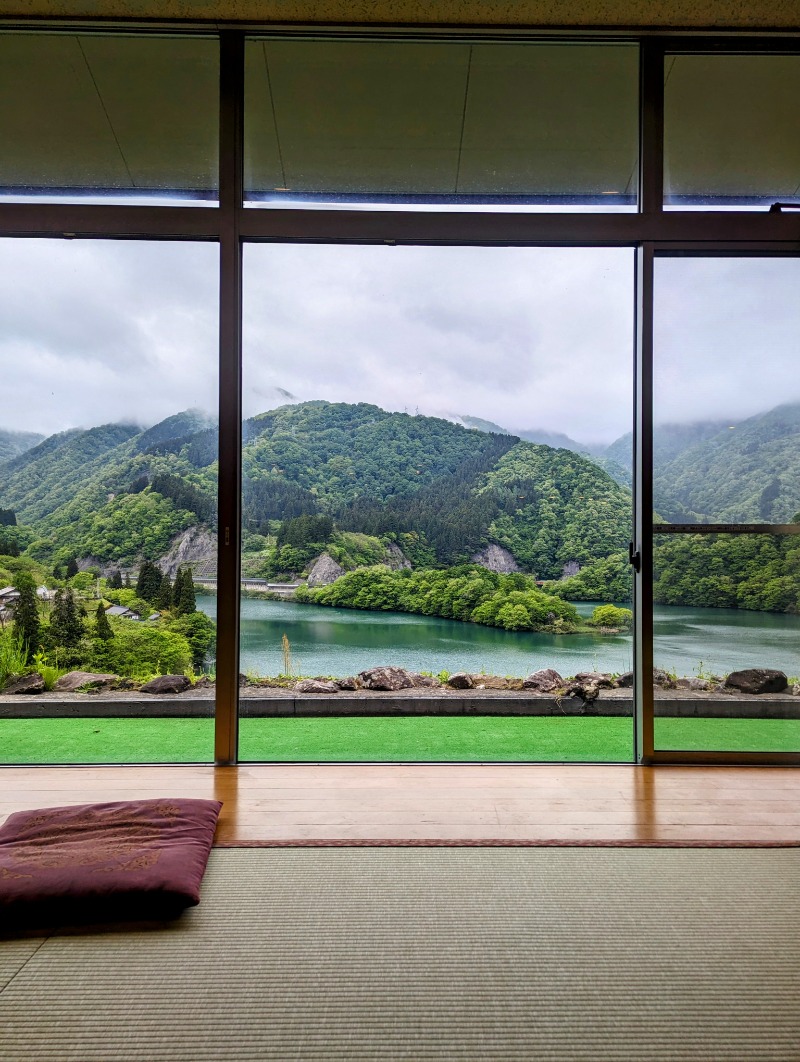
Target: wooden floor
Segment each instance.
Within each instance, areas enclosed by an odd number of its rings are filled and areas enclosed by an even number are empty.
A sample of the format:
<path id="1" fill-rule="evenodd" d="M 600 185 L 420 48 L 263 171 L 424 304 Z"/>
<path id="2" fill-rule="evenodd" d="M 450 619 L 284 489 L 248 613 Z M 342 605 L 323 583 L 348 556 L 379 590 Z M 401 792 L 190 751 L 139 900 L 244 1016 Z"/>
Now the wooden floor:
<path id="1" fill-rule="evenodd" d="M 217 837 L 219 842 L 282 840 L 479 840 L 800 842 L 800 768 L 638 767 L 623 765 L 368 765 L 306 764 L 229 767 L 0 767 L 0 820 L 15 810 L 79 803 L 167 796 L 216 797 L 224 802 Z"/>

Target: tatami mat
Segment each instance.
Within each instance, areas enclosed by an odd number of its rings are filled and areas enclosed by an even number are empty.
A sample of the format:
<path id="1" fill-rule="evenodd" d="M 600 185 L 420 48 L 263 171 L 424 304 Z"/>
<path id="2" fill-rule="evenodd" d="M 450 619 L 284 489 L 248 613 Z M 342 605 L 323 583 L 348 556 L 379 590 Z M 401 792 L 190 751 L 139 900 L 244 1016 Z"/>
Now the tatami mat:
<path id="1" fill-rule="evenodd" d="M 169 928 L 74 935 L 0 944 L 0 1059 L 10 1062 L 178 1062 L 289 1060 L 487 1060 L 619 1062 L 758 1062 L 796 1059 L 800 1040 L 799 849 L 291 848 L 213 851 L 200 905 Z"/>

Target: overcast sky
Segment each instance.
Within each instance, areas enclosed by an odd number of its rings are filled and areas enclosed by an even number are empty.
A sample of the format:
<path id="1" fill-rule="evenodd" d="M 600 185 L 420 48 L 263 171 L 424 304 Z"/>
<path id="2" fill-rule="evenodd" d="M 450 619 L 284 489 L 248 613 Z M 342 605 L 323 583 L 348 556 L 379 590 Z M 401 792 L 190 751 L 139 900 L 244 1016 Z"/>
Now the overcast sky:
<path id="1" fill-rule="evenodd" d="M 302 400 L 369 401 L 388 409 L 439 415 L 474 415 L 516 430 L 536 428 L 562 432 L 587 443 L 609 442 L 631 428 L 633 252 L 625 249 L 432 248 L 252 245 L 245 250 L 245 413 L 251 415 L 278 404 L 275 388 L 284 388 Z M 191 405 L 215 411 L 217 374 L 217 251 L 215 245 L 0 239 L 0 356 L 3 368 L 1 428 L 48 432 L 124 419 L 149 424 Z M 796 367 L 800 329 L 800 260 L 670 259 L 657 263 L 657 418 L 662 421 L 739 418 L 800 397 Z"/>

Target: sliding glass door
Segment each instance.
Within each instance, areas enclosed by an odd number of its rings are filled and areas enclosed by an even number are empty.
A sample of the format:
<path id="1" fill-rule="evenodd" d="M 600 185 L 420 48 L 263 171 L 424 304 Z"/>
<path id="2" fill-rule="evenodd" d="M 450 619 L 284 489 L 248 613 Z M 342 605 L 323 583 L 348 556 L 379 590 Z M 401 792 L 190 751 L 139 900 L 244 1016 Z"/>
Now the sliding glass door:
<path id="1" fill-rule="evenodd" d="M 654 531 L 653 557 L 655 749 L 663 750 L 754 752 L 793 752 L 800 749 L 800 635 L 800 385 L 796 371 L 800 349 L 800 258 L 731 255 L 660 257 L 655 262 L 653 486 Z"/>

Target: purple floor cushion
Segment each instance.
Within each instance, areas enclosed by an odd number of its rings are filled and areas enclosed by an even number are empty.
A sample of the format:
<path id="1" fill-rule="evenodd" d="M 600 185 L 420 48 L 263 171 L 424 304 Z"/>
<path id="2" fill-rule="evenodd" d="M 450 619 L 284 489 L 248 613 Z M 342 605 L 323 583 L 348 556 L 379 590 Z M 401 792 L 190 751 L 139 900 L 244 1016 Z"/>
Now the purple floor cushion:
<path id="1" fill-rule="evenodd" d="M 40 809 L 12 814 L 0 829 L 0 928 L 12 930 L 18 926 L 171 918 L 187 907 L 197 903 L 221 805 L 220 801 L 168 798 Z"/>

